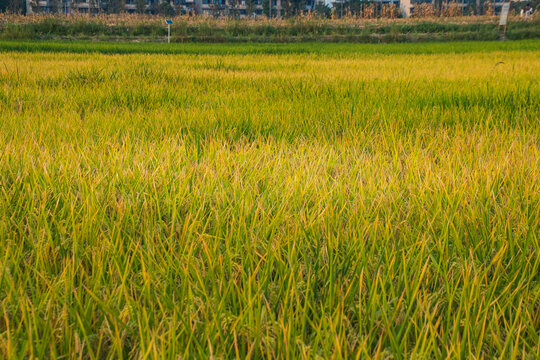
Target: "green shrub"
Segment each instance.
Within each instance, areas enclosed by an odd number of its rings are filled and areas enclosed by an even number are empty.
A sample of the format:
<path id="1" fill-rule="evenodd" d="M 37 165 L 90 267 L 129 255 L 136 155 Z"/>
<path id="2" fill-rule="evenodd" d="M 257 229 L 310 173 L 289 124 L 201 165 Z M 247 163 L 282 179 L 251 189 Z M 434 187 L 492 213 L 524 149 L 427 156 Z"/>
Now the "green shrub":
<path id="1" fill-rule="evenodd" d="M 35 39 L 36 35 L 34 29 L 31 27 L 23 25 L 7 24 L 0 30 L 0 38 L 3 39 L 16 40 L 20 40 Z"/>

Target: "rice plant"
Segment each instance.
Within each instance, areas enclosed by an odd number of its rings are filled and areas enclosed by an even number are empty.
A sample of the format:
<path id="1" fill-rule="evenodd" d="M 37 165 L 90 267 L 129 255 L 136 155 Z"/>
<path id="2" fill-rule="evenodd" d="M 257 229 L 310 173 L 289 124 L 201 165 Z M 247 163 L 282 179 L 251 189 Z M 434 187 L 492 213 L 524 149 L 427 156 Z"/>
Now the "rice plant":
<path id="1" fill-rule="evenodd" d="M 540 357 L 540 41 L 528 41 L 508 46 L 454 43 L 450 52 L 440 44 L 422 44 L 412 53 L 402 46 L 318 45 L 317 51 L 280 51 L 252 52 L 248 45 L 208 45 L 203 53 L 83 53 L 42 50 L 0 52 L 0 358 L 396 358 L 468 358 L 535 359 Z"/>

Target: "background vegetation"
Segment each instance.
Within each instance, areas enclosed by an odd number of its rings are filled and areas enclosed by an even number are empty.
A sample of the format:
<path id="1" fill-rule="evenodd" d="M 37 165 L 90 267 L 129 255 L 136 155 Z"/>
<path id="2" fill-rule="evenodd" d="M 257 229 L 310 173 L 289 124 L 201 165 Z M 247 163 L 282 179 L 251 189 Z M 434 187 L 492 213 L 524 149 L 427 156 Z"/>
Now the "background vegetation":
<path id="1" fill-rule="evenodd" d="M 398 6 L 370 0 L 345 0 L 341 2 L 335 2 L 334 7 L 319 2 L 313 9 L 306 10 L 307 0 L 281 0 L 281 15 L 287 18 L 302 16 L 314 16 L 328 18 L 358 17 L 365 18 L 393 18 L 402 16 Z M 435 0 L 430 3 L 419 2 L 415 3 L 414 17 L 445 17 L 483 15 L 495 15 L 495 2 L 491 0 L 478 0 L 465 3 L 458 1 Z M 48 9 L 43 9 L 36 0 L 0 0 L 0 12 L 37 14 L 44 13 L 67 13 L 62 0 L 48 0 Z M 188 12 L 192 14 L 193 9 L 186 9 L 185 3 L 180 2 L 151 0 L 147 2 L 143 0 L 135 0 L 135 14 L 158 14 L 166 16 L 184 15 Z M 77 4 L 86 4 L 84 11 L 91 14 L 125 14 L 125 0 L 72 0 L 71 4 L 75 6 L 68 12 L 78 14 Z M 230 8 L 225 10 L 217 0 L 211 0 L 208 9 L 211 16 L 227 16 L 233 18 L 241 18 L 240 8 L 245 9 L 245 15 L 253 14 L 257 7 L 255 0 L 247 0 L 243 3 L 239 0 L 229 0 Z M 519 13 L 520 9 L 530 5 L 534 9 L 540 9 L 540 0 L 531 0 L 524 2 L 513 2 L 511 7 L 513 12 Z M 270 3 L 266 1 L 261 1 L 263 16 L 274 18 L 278 14 L 275 3 L 270 12 Z"/>
<path id="2" fill-rule="evenodd" d="M 2 51 L 0 60 L 0 358 L 117 357 L 274 358 L 511 358 L 532 359 L 540 357 L 540 105 L 540 41 L 517 42 L 390 45 L 294 44 L 183 44 L 92 44 L 94 53 L 81 53 L 84 43 L 74 44 L 72 53 L 57 52 L 72 45 L 64 43 L 26 43 L 33 52 Z M 147 49 L 164 54 L 140 54 Z"/>
<path id="3" fill-rule="evenodd" d="M 307 42 L 311 41 L 328 42 L 408 42 L 431 41 L 472 40 L 497 40 L 500 36 L 497 16 L 467 17 L 395 19 L 360 19 L 356 17 L 346 17 L 339 19 L 322 19 L 314 17 L 300 17 L 289 19 L 280 19 L 236 20 L 223 18 L 195 17 L 182 16 L 173 19 L 174 23 L 171 30 L 173 42 Z M 167 31 L 163 17 L 145 16 L 107 15 L 97 16 L 39 16 L 29 17 L 14 15 L 0 16 L 0 39 L 9 40 L 75 40 L 166 41 Z M 530 21 L 519 21 L 517 17 L 511 19 L 507 29 L 506 38 L 510 40 L 540 38 L 540 16 Z"/>

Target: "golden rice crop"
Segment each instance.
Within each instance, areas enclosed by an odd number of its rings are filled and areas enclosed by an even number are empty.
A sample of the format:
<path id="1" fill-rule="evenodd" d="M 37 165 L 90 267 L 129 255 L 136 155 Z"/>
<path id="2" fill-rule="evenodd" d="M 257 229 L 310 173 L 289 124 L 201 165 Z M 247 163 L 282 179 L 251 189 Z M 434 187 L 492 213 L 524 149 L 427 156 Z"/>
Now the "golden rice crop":
<path id="1" fill-rule="evenodd" d="M 177 358 L 510 358 L 531 359 L 540 357 L 540 124 L 540 41 L 536 50 L 474 51 L 458 53 L 404 54 L 344 52 L 273 54 L 88 54 L 3 52 L 0 60 L 0 357 Z"/>

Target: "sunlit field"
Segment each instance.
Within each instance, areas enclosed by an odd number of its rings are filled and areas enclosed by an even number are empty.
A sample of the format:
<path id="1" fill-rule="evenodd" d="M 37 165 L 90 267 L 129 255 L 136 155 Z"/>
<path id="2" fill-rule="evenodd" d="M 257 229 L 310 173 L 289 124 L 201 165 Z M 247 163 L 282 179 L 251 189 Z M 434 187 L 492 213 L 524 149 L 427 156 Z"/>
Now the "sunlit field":
<path id="1" fill-rule="evenodd" d="M 249 50 L 251 45 L 192 45 L 192 53 L 166 54 L 179 48 L 163 46 L 152 54 L 109 53 L 69 53 L 64 50 L 0 51 L 0 358 L 9 358 L 301 358 L 418 358 L 538 359 L 540 351 L 540 41 L 506 43 L 480 43 L 368 45 L 302 45 L 286 44 L 287 52 Z"/>

